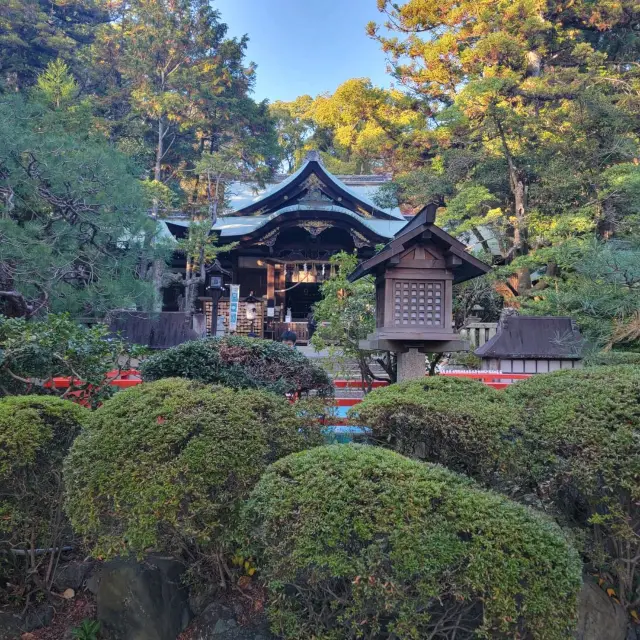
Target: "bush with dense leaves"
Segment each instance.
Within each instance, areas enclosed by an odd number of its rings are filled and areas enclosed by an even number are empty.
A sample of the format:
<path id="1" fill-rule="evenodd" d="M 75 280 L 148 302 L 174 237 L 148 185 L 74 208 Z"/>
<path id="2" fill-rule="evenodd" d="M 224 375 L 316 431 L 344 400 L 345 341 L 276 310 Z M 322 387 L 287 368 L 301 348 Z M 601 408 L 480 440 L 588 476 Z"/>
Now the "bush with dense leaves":
<path id="1" fill-rule="evenodd" d="M 289 640 L 342 640 L 350 638 L 391 638 L 413 640 L 420 638 L 526 638 L 541 640 L 564 640 L 571 636 L 581 578 L 581 563 L 556 525 L 528 508 L 478 487 L 473 481 L 440 467 L 411 460 L 382 448 L 357 445 L 334 445 L 294 454 L 273 464 L 258 483 L 244 511 L 250 548 L 269 592 L 268 611 L 274 632 Z"/>
<path id="2" fill-rule="evenodd" d="M 301 353 L 277 342 L 231 336 L 192 341 L 162 352 L 148 359 L 142 366 L 143 378 L 150 381 L 171 377 L 179 377 L 236 388 L 247 388 L 264 389 L 282 395 L 291 393 L 315 391 L 326 396 L 333 394 L 331 380 L 325 371 L 313 363 Z"/>
<path id="3" fill-rule="evenodd" d="M 19 586 L 16 597 L 35 588 L 49 588 L 52 580 L 52 555 L 48 553 L 35 554 L 35 549 L 46 549 L 65 546 L 69 542 L 70 532 L 62 511 L 63 493 L 62 472 L 63 460 L 79 430 L 87 410 L 67 400 L 42 396 L 23 396 L 0 399 L 0 563 L 4 562 L 12 580 L 4 580 Z"/>
<path id="4" fill-rule="evenodd" d="M 322 442 L 321 432 L 304 428 L 294 406 L 285 399 L 262 391 L 209 387 L 183 379 L 166 379 L 120 392 L 88 417 L 84 431 L 76 440 L 65 464 L 65 478 L 68 494 L 66 509 L 74 528 L 86 538 L 94 553 L 107 557 L 132 551 L 141 554 L 147 550 L 189 557 L 203 563 L 216 562 L 234 538 L 237 516 L 242 502 L 269 464 L 281 457 Z"/>
<path id="5" fill-rule="evenodd" d="M 508 445 L 512 430 L 517 421 L 517 412 L 509 406 L 503 393 L 474 380 L 437 376 L 402 383 L 379 389 L 368 395 L 363 402 L 351 411 L 351 421 L 370 428 L 374 441 L 401 453 L 444 465 L 455 471 L 464 473 L 487 482 L 494 480 L 499 461 L 506 458 L 500 451 Z"/>
<path id="6" fill-rule="evenodd" d="M 109 335 L 109 329 L 104 325 L 98 324 L 92 327 L 81 325 L 65 314 L 50 314 L 42 319 L 10 319 L 0 316 L 0 396 L 42 394 L 68 394 L 67 388 L 56 388 L 50 384 L 52 377 L 68 377 L 72 379 L 72 392 L 94 405 L 111 394 L 112 389 L 106 382 L 108 372 L 118 367 L 133 351 L 122 341 Z"/>
<path id="7" fill-rule="evenodd" d="M 586 358 L 585 363 L 586 366 L 613 366 L 626 364 L 640 366 L 640 353 L 636 352 L 614 351 L 610 351 L 606 352 L 601 352 L 590 356 Z"/>
<path id="8" fill-rule="evenodd" d="M 522 484 L 536 491 L 549 508 L 555 510 L 563 523 L 576 527 L 576 532 L 586 537 L 585 552 L 593 568 L 613 577 L 618 595 L 623 604 L 629 604 L 638 598 L 640 538 L 640 368 L 632 366 L 606 366 L 558 372 L 536 376 L 508 387 L 507 396 L 514 405 L 523 409 L 524 423 L 516 448 L 515 468 L 519 469 Z"/>

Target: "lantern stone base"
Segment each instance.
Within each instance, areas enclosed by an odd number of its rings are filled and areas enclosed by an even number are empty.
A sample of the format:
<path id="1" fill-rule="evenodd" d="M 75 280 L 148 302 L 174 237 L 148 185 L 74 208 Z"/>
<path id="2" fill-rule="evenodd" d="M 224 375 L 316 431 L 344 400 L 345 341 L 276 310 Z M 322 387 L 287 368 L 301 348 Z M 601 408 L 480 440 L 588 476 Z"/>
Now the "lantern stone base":
<path id="1" fill-rule="evenodd" d="M 425 354 L 442 353 L 447 353 L 459 351 L 465 351 L 469 349 L 469 342 L 461 339 L 455 333 L 446 333 L 438 334 L 434 333 L 417 335 L 415 340 L 408 340 L 405 334 L 404 340 L 400 335 L 379 331 L 368 336 L 367 340 L 360 341 L 359 345 L 361 349 L 371 351 L 389 351 L 397 354 L 398 381 L 424 378 L 426 370 Z"/>
<path id="2" fill-rule="evenodd" d="M 425 377 L 426 367 L 425 354 L 416 349 L 412 348 L 403 353 L 398 353 L 397 358 L 397 378 L 399 382 L 416 379 L 421 379 Z"/>

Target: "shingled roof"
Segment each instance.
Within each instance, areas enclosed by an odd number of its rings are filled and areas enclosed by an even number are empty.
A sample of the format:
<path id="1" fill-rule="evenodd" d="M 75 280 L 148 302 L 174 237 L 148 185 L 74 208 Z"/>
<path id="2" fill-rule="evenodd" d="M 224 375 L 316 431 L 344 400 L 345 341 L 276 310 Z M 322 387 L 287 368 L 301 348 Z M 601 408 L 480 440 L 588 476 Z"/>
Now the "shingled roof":
<path id="1" fill-rule="evenodd" d="M 361 263 L 348 279 L 352 282 L 368 275 L 382 273 L 386 265 L 402 254 L 411 246 L 427 239 L 444 251 L 447 257 L 447 267 L 453 271 L 455 284 L 483 275 L 491 270 L 491 267 L 467 252 L 465 245 L 435 225 L 436 212 L 438 207 L 435 203 L 426 206 L 398 231 L 388 244 L 371 258 Z"/>
<path id="2" fill-rule="evenodd" d="M 503 319 L 495 336 L 475 351 L 475 355 L 484 358 L 521 359 L 574 359 L 578 360 L 582 358 L 583 339 L 571 317 L 552 317 L 511 315 Z"/>

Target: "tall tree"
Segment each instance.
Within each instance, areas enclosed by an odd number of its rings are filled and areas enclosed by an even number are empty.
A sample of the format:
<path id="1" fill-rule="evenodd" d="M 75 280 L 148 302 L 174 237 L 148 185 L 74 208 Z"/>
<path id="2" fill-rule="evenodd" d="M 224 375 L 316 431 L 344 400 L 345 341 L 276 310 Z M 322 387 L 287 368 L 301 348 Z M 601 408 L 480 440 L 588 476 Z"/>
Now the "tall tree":
<path id="1" fill-rule="evenodd" d="M 304 156 L 304 151 L 307 141 L 313 134 L 316 126 L 309 113 L 314 99 L 308 95 L 303 95 L 290 102 L 280 101 L 273 102 L 270 106 L 271 115 L 275 120 L 278 138 L 278 143 L 280 147 L 285 170 L 289 173 L 293 172 Z"/>
<path id="2" fill-rule="evenodd" d="M 357 173 L 364 174 L 383 171 L 392 171 L 402 159 L 405 166 L 420 157 L 422 146 L 418 139 L 426 129 L 426 120 L 420 102 L 400 92 L 375 87 L 369 79 L 359 78 L 346 81 L 332 94 L 323 94 L 314 99 L 307 95 L 302 96 L 291 102 L 277 102 L 271 105 L 271 112 L 276 119 L 280 145 L 283 151 L 287 170 L 291 172 L 311 149 L 320 151 L 327 168 L 334 173 Z"/>
<path id="3" fill-rule="evenodd" d="M 244 158 L 248 164 L 264 166 L 268 175 L 278 163 L 275 132 L 265 104 L 257 105 L 250 97 L 255 71 L 253 65 L 245 63 L 246 37 L 239 40 L 227 38 L 227 27 L 207 0 L 131 0 L 121 4 L 116 20 L 101 30 L 91 51 L 90 66 L 97 70 L 86 81 L 102 97 L 98 101 L 104 123 L 119 146 L 138 157 L 148 168 L 150 179 L 168 186 L 178 195 L 179 206 L 206 201 L 206 191 L 194 166 L 203 153 L 214 153 L 230 143 L 242 140 L 246 146 Z"/>
<path id="4" fill-rule="evenodd" d="M 143 239 L 158 234 L 157 223 L 148 217 L 144 193 L 135 168 L 126 157 L 110 148 L 100 136 L 78 132 L 76 117 L 65 117 L 65 108 L 38 102 L 27 102 L 19 96 L 10 96 L 0 100 L 0 310 L 4 315 L 29 318 L 45 310 L 64 311 L 77 315 L 101 315 L 113 308 L 128 307 L 149 308 L 154 292 L 148 283 L 134 275 L 143 256 Z"/>
<path id="5" fill-rule="evenodd" d="M 105 9 L 106 5 L 98 0 L 4 0 L 0 4 L 0 79 L 9 89 L 22 89 L 34 83 L 39 73 L 45 69 L 48 63 L 58 58 L 72 60 L 79 47 L 88 44 L 93 40 L 97 26 L 109 20 L 109 14 Z"/>
<path id="6" fill-rule="evenodd" d="M 379 0 L 379 9 L 387 15 L 386 27 L 402 35 L 391 38 L 372 23 L 368 32 L 380 41 L 385 51 L 395 60 L 395 74 L 399 81 L 427 104 L 432 114 L 433 145 L 422 168 L 421 189 L 450 202 L 460 197 L 461 222 L 478 228 L 483 220 L 500 233 L 504 257 L 514 264 L 521 293 L 531 289 L 530 271 L 521 258 L 549 241 L 542 229 L 562 236 L 575 222 L 583 232 L 591 228 L 603 236 L 615 233 L 620 215 L 613 200 L 606 195 L 601 178 L 605 168 L 637 158 L 640 126 L 634 115 L 640 103 L 639 41 L 635 32 L 640 16 L 637 3 L 629 0 L 594 3 L 584 0 L 563 4 L 554 0 L 500 0 L 489 5 L 465 0 L 453 3 L 413 0 L 400 4 Z"/>

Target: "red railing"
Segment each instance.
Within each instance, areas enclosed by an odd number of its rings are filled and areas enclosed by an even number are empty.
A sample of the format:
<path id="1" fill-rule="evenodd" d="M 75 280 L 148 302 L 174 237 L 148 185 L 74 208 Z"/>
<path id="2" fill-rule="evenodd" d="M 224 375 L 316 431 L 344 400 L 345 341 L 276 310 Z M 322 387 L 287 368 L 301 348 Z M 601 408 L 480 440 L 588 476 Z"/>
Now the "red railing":
<path id="1" fill-rule="evenodd" d="M 484 372 L 441 372 L 439 375 L 479 380 L 488 386 L 498 389 L 503 389 L 507 387 L 515 381 L 529 379 L 533 374 L 500 373 Z"/>
<path id="2" fill-rule="evenodd" d="M 476 371 L 478 372 L 449 371 L 438 373 L 442 376 L 456 377 L 479 380 L 488 386 L 499 389 L 504 389 L 515 381 L 527 379 L 534 374 L 498 373 Z M 359 380 L 334 380 L 334 386 L 339 389 L 362 389 L 362 382 Z M 378 388 L 388 386 L 388 381 L 373 381 L 372 388 Z"/>
<path id="3" fill-rule="evenodd" d="M 528 379 L 532 374 L 499 373 L 487 372 L 443 372 L 438 375 L 479 380 L 488 386 L 498 389 L 504 389 L 514 382 L 520 380 Z M 133 369 L 120 371 L 115 370 L 107 373 L 105 384 L 121 388 L 128 388 L 142 384 L 142 379 L 140 371 Z M 73 386 L 82 386 L 82 382 L 70 377 L 57 377 L 44 385 L 48 387 L 53 386 L 57 389 L 64 389 Z M 334 386 L 338 389 L 352 389 L 357 390 L 363 388 L 360 380 L 334 380 Z M 335 398 L 335 407 L 352 407 L 362 402 L 361 396 L 351 398 Z M 69 395 L 78 396 L 78 400 L 82 402 L 92 391 L 88 390 L 85 392 L 81 391 L 73 392 Z M 373 388 L 388 386 L 388 381 L 373 381 Z"/>
<path id="4" fill-rule="evenodd" d="M 132 369 L 122 371 L 114 370 L 107 373 L 103 384 L 124 388 L 128 388 L 142 383 L 141 373 L 137 370 Z M 70 377 L 57 377 L 47 382 L 43 385 L 48 388 L 53 387 L 57 389 L 64 389 L 73 386 L 77 386 L 81 387 L 84 383 L 80 380 Z"/>

